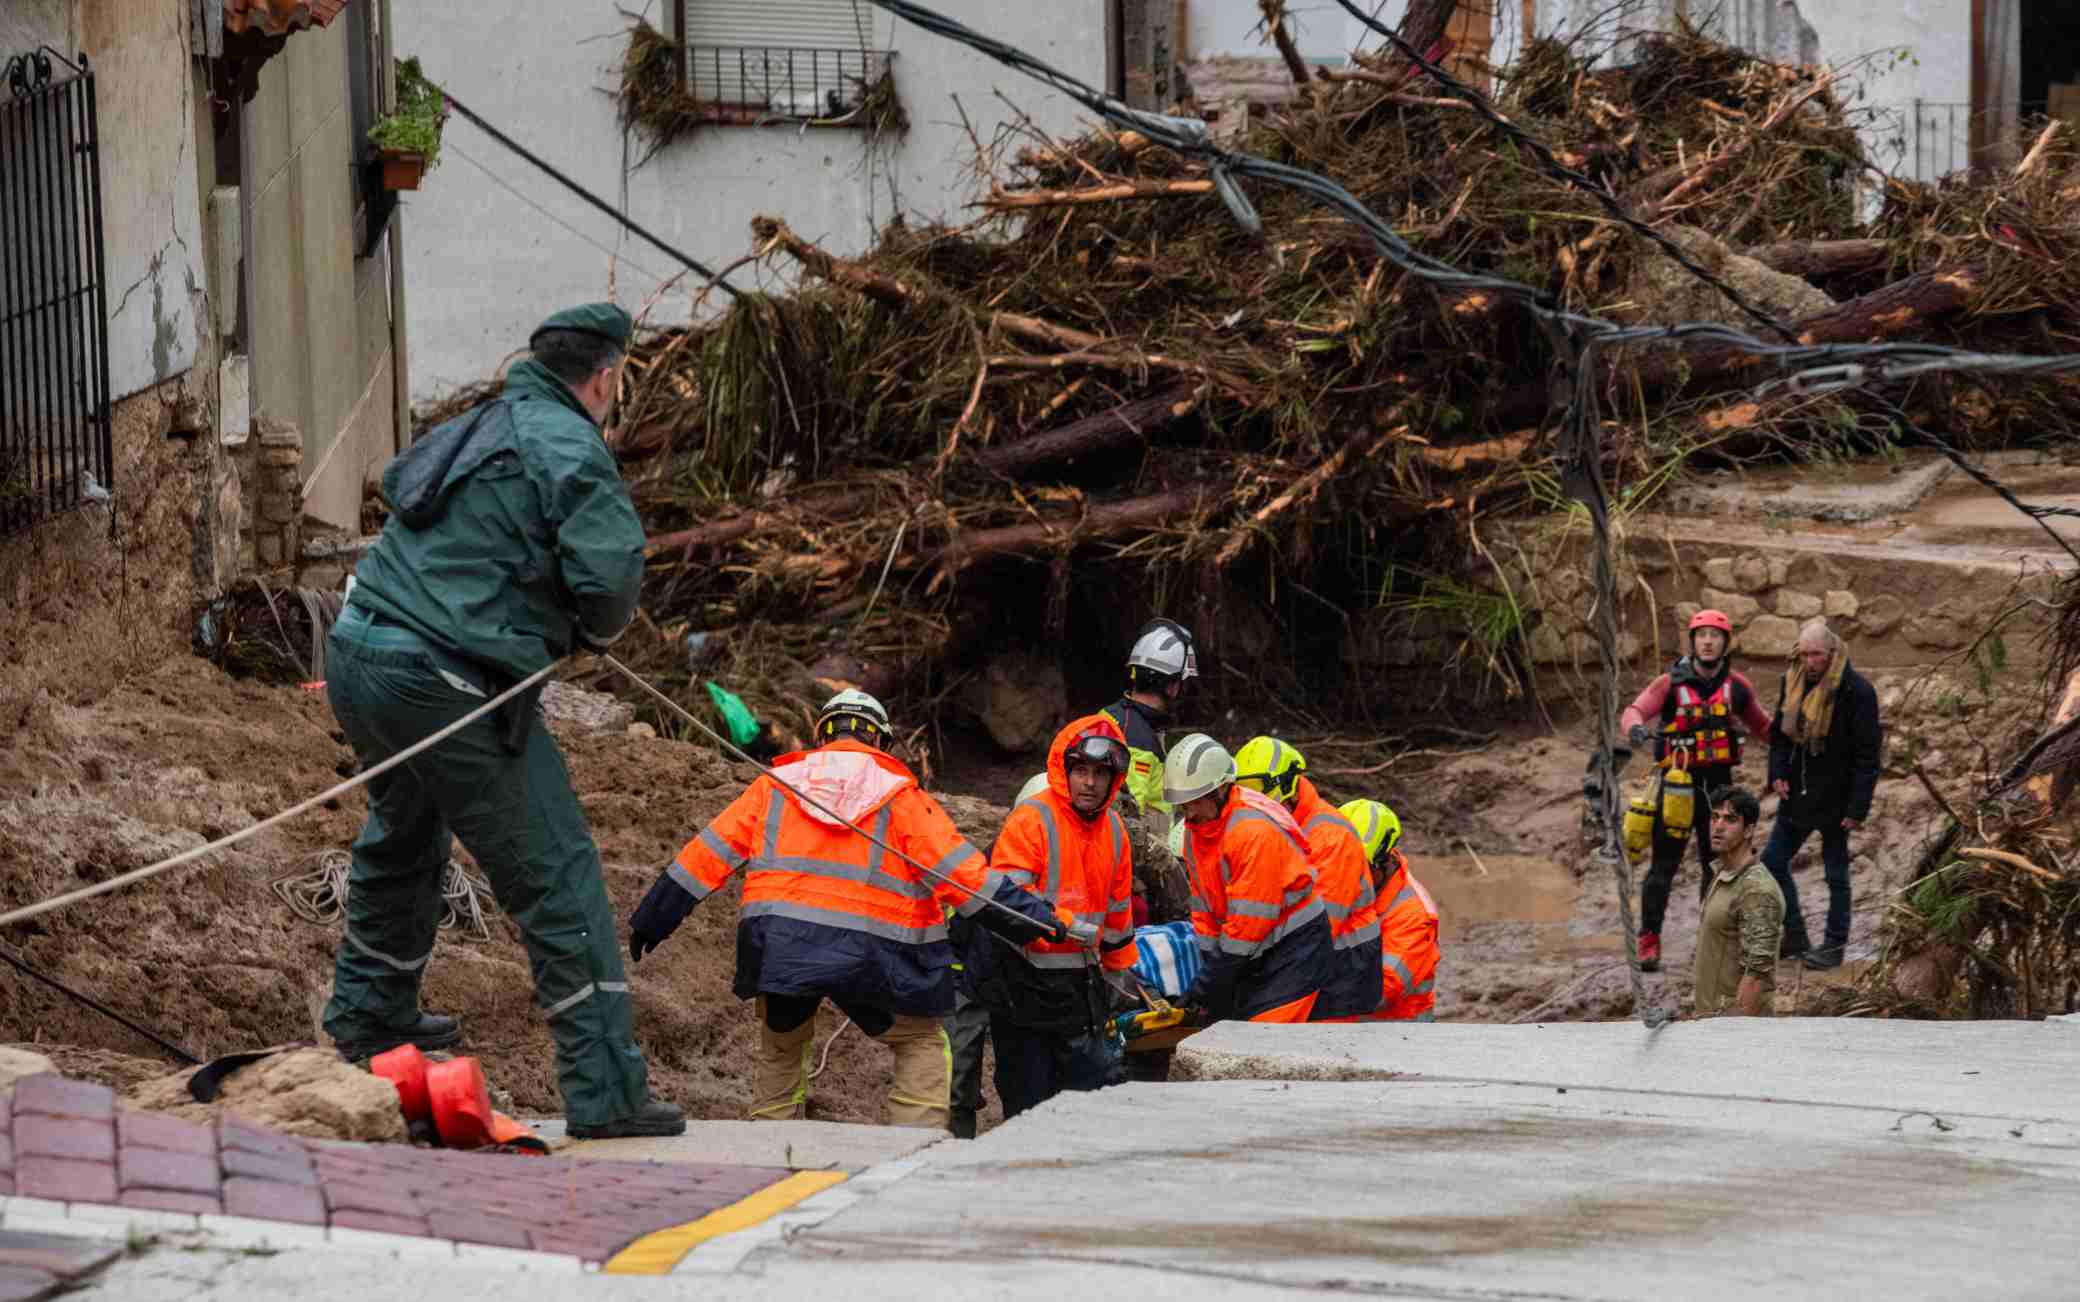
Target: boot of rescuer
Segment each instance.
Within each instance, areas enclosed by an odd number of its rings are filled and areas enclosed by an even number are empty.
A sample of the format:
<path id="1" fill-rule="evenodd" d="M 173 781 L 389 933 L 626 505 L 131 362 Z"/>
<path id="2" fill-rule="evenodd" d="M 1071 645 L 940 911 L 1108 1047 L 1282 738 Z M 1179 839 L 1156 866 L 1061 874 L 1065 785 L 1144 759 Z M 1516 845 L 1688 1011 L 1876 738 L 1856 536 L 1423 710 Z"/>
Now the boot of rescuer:
<path id="1" fill-rule="evenodd" d="M 636 1114 L 604 1123 L 591 1125 L 571 1124 L 566 1131 L 572 1139 L 603 1139 L 637 1137 L 665 1137 L 683 1134 L 687 1126 L 681 1108 L 651 1097 Z"/>

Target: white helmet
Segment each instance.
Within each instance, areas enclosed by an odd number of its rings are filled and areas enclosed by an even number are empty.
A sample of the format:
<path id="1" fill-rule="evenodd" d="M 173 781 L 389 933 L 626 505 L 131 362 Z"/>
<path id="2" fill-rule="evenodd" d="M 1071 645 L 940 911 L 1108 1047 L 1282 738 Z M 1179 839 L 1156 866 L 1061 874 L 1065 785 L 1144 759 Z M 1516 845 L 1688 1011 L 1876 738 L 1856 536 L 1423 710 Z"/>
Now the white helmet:
<path id="1" fill-rule="evenodd" d="M 1164 801 L 1174 808 L 1212 793 L 1234 782 L 1237 770 L 1234 758 L 1219 742 L 1204 734 L 1193 733 L 1183 738 L 1171 748 L 1164 762 Z"/>
<path id="2" fill-rule="evenodd" d="M 1157 619 L 1144 626 L 1130 650 L 1127 662 L 1130 670 L 1142 669 L 1166 679 L 1188 680 L 1198 675 L 1194 641 L 1190 631 L 1172 620 Z"/>
<path id="3" fill-rule="evenodd" d="M 828 742 L 842 735 L 851 735 L 866 731 L 873 734 L 866 739 L 878 747 L 891 730 L 886 710 L 875 697 L 856 689 L 846 689 L 831 697 L 824 705 L 817 718 L 814 731 L 819 742 Z"/>
<path id="4" fill-rule="evenodd" d="M 1044 771 L 1029 778 L 1020 789 L 1014 801 L 1014 806 L 1021 804 L 1047 790 L 1050 784 L 1049 775 Z"/>

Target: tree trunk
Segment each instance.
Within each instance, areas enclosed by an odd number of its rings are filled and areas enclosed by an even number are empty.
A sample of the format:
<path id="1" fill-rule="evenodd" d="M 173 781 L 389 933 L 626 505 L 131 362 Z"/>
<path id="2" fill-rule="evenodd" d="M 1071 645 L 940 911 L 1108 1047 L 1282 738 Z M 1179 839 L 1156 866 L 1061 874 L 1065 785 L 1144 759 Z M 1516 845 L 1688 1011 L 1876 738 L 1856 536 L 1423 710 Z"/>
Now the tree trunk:
<path id="1" fill-rule="evenodd" d="M 940 550 L 934 560 L 951 570 L 986 555 L 1057 550 L 1093 539 L 1140 531 L 1173 521 L 1188 521 L 1202 499 L 1202 491 L 1196 488 L 1169 492 L 1117 502 L 1092 505 L 1081 516 L 961 533 Z"/>
<path id="2" fill-rule="evenodd" d="M 1884 267 L 1890 259 L 1890 243 L 1883 240 L 1862 239 L 1858 240 L 1795 241 L 1756 246 L 1741 250 L 1742 254 L 1782 273 L 1811 278 L 1874 270 Z"/>
<path id="3" fill-rule="evenodd" d="M 1124 445 L 1171 424 L 1194 411 L 1198 405 L 1194 385 L 1180 384 L 1152 397 L 1124 403 L 1116 407 L 1016 441 L 970 452 L 966 462 L 992 474 L 1016 475 L 1041 465 L 1071 460 L 1105 448 Z"/>

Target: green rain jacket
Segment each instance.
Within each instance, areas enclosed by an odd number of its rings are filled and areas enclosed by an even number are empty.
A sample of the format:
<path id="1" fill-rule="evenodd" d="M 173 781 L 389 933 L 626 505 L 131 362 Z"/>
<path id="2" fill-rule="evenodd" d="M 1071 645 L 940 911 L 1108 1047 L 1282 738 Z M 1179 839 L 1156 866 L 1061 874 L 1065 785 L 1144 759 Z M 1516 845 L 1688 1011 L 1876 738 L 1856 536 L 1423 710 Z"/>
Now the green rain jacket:
<path id="1" fill-rule="evenodd" d="M 600 650 L 631 623 L 639 600 L 645 538 L 639 519 L 601 433 L 567 386 L 532 358 L 514 364 L 499 398 L 430 432 L 385 469 L 382 492 L 393 516 L 356 569 L 353 603 L 418 633 L 438 645 L 517 680 L 572 652 L 580 644 Z"/>

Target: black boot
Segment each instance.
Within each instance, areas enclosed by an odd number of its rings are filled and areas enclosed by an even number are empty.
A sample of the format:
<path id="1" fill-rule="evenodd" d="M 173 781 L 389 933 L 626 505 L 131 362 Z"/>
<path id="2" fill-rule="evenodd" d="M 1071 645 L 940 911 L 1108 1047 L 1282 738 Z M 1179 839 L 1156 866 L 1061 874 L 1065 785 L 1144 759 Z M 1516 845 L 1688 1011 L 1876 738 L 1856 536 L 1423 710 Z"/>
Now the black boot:
<path id="1" fill-rule="evenodd" d="M 1843 960 L 1843 947 L 1839 945 L 1830 945 L 1815 949 L 1809 949 L 1803 956 L 1803 962 L 1808 969 L 1823 970 L 1838 968 Z"/>
<path id="2" fill-rule="evenodd" d="M 1786 928 L 1780 946 L 1779 957 L 1785 959 L 1797 958 L 1810 950 L 1810 945 L 1805 932 L 1801 929 L 1796 931 Z"/>
<path id="3" fill-rule="evenodd" d="M 954 1138 L 973 1139 L 977 1137 L 978 1121 L 975 1112 L 964 1109 L 956 1108 L 951 1111 L 949 1121 L 950 1131 Z"/>
<path id="4" fill-rule="evenodd" d="M 366 1059 L 406 1044 L 411 1044 L 422 1050 L 440 1049 L 454 1045 L 462 1038 L 458 1019 L 446 1015 L 422 1013 L 416 1021 L 406 1026 L 384 1029 L 366 1037 L 339 1040 L 336 1046 L 341 1056 L 351 1062 Z"/>
<path id="5" fill-rule="evenodd" d="M 676 1136 L 684 1133 L 686 1124 L 682 1111 L 674 1105 L 651 1098 L 635 1115 L 596 1125 L 569 1124 L 567 1134 L 574 1139 L 604 1139 L 634 1137 Z"/>

